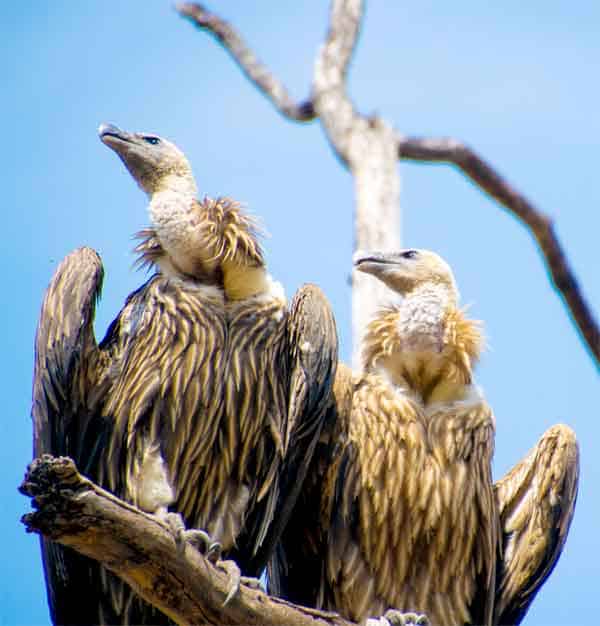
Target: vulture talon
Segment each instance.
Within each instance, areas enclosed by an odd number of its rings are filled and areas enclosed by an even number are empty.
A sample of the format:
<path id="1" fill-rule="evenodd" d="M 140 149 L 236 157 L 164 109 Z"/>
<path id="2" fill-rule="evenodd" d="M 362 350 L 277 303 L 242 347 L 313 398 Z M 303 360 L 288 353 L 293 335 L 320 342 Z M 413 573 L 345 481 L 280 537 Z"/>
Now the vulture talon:
<path id="1" fill-rule="evenodd" d="M 179 553 L 183 553 L 186 543 L 187 543 L 185 535 L 186 531 L 184 522 L 182 517 L 179 513 L 167 512 L 163 510 L 159 510 L 154 514 L 166 523 L 174 537 L 177 550 Z"/>
<path id="2" fill-rule="evenodd" d="M 227 606 L 228 604 L 239 591 L 241 582 L 241 573 L 239 568 L 235 562 L 231 560 L 225 560 L 220 562 L 216 565 L 227 574 L 229 581 L 229 586 L 228 591 L 222 606 Z"/>
<path id="3" fill-rule="evenodd" d="M 263 586 L 258 578 L 242 576 L 239 568 L 233 560 L 222 560 L 217 563 L 217 567 L 223 570 L 228 576 L 230 584 L 227 594 L 222 606 L 224 607 L 228 605 L 231 600 L 238 594 L 241 584 L 249 587 L 253 589 L 263 590 Z"/>
<path id="4" fill-rule="evenodd" d="M 188 543 L 213 563 L 217 562 L 221 555 L 222 547 L 220 543 L 213 540 L 207 532 L 201 529 L 186 529 L 182 516 L 178 513 L 170 512 L 163 514 L 159 512 L 157 515 L 165 520 L 174 536 L 178 550 L 182 551 Z"/>
<path id="5" fill-rule="evenodd" d="M 221 558 L 222 550 L 222 546 L 218 541 L 214 541 L 206 531 L 199 529 L 191 529 L 182 531 L 183 540 L 190 544 L 199 552 L 203 554 L 205 558 L 214 564 Z"/>

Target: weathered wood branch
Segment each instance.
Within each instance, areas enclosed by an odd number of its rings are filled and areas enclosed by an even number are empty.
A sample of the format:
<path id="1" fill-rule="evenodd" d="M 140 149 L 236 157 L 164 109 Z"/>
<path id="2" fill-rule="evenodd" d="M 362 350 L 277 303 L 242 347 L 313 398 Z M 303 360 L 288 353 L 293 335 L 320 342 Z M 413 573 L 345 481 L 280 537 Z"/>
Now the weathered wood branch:
<path id="1" fill-rule="evenodd" d="M 398 154 L 400 158 L 428 162 L 443 162 L 455 165 L 481 189 L 492 197 L 526 226 L 538 244 L 553 284 L 562 296 L 564 302 L 584 342 L 596 361 L 600 366 L 600 328 L 583 294 L 565 253 L 555 233 L 552 219 L 541 212 L 519 192 L 515 189 L 486 161 L 467 145 L 450 138 L 431 139 L 410 137 L 398 137 Z"/>
<path id="2" fill-rule="evenodd" d="M 331 7 L 329 32 L 317 58 L 313 82 L 313 99 L 314 107 L 320 118 L 331 147 L 352 173 L 355 187 L 356 201 L 354 217 L 355 250 L 398 250 L 401 244 L 400 201 L 400 178 L 397 163 L 397 149 L 395 131 L 384 121 L 378 117 L 367 118 L 356 111 L 347 92 L 347 71 L 358 37 L 363 16 L 363 0 L 333 0 Z M 380 281 L 375 281 L 365 274 L 354 274 L 353 279 L 352 302 L 352 317 L 354 350 L 353 365 L 356 370 L 361 366 L 358 350 L 363 333 L 377 308 L 385 298 L 386 288 Z"/>
<path id="3" fill-rule="evenodd" d="M 22 517 L 28 531 L 41 534 L 98 561 L 124 580 L 147 601 L 153 604 L 179 624 L 256 624 L 278 626 L 347 626 L 351 624 L 335 614 L 297 606 L 270 596 L 260 590 L 241 584 L 239 592 L 227 604 L 223 605 L 231 586 L 231 561 L 212 564 L 188 543 L 178 544 L 170 528 L 156 517 L 148 514 L 117 498 L 80 475 L 71 458 L 44 455 L 30 465 L 20 489 L 22 493 L 33 498 L 32 504 L 36 511 Z"/>
<path id="4" fill-rule="evenodd" d="M 177 3 L 176 9 L 181 15 L 191 20 L 196 26 L 214 36 L 219 43 L 227 50 L 247 77 L 272 103 L 282 115 L 292 120 L 304 122 L 314 120 L 316 116 L 311 99 L 298 103 L 294 102 L 284 85 L 264 66 L 246 44 L 240 35 L 223 19 L 207 10 L 204 6 L 194 3 Z"/>
<path id="5" fill-rule="evenodd" d="M 357 114 L 346 92 L 345 83 L 348 66 L 358 37 L 363 11 L 363 0 L 333 0 L 329 32 L 316 62 L 312 98 L 300 103 L 294 103 L 281 83 L 255 56 L 232 27 L 200 5 L 185 2 L 177 6 L 180 13 L 214 36 L 233 57 L 242 70 L 284 116 L 292 120 L 305 121 L 320 117 L 333 150 L 354 175 L 357 194 L 357 206 L 355 216 L 355 248 L 391 249 L 400 247 L 399 189 L 396 159 L 453 163 L 479 187 L 521 220 L 527 226 L 534 237 L 544 258 L 549 274 L 593 359 L 600 366 L 600 330 L 554 231 L 552 220 L 540 212 L 506 181 L 484 160 L 464 144 L 452 139 L 427 139 L 402 137 L 395 133 L 379 118 L 368 119 Z M 360 275 L 354 277 L 353 302 L 354 344 L 358 346 L 359 332 L 370 312 L 369 303 L 379 303 L 378 283 Z M 353 359 L 358 364 L 358 354 Z"/>

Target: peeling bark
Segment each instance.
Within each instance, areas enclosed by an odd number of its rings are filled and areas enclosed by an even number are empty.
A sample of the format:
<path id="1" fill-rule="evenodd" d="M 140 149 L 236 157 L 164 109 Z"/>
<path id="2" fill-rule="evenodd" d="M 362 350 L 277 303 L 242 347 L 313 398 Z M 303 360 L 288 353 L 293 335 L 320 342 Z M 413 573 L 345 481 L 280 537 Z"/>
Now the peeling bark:
<path id="1" fill-rule="evenodd" d="M 213 564 L 187 542 L 178 543 L 169 527 L 161 520 L 117 498 L 80 475 L 70 458 L 45 455 L 30 465 L 19 491 L 33 499 L 32 504 L 36 511 L 21 518 L 29 532 L 35 532 L 98 561 L 124 580 L 140 595 L 179 624 L 213 624 L 283 626 L 348 626 L 352 624 L 335 614 L 294 605 L 241 583 L 239 592 L 224 606 L 236 568 L 232 561 L 223 561 Z"/>

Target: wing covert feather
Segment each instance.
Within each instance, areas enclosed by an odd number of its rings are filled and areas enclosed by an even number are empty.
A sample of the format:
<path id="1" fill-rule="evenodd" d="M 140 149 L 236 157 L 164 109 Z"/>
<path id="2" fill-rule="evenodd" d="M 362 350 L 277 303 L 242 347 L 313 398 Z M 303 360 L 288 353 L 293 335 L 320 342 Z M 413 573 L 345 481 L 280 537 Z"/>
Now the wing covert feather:
<path id="1" fill-rule="evenodd" d="M 291 304 L 288 320 L 288 351 L 290 366 L 289 404 L 284 439 L 284 448 L 288 451 L 290 447 L 305 438 L 310 438 L 322 425 L 322 420 L 325 409 L 330 400 L 337 367 L 338 355 L 338 341 L 336 324 L 330 304 L 320 288 L 312 284 L 305 284 L 297 291 Z"/>
<path id="2" fill-rule="evenodd" d="M 338 444 L 328 471 L 324 493 L 326 503 L 322 525 L 328 535 L 326 579 L 323 596 L 324 608 L 340 610 L 346 617 L 359 621 L 394 607 L 405 610 L 426 612 L 434 623 L 491 623 L 495 585 L 496 558 L 498 545 L 498 519 L 491 481 L 491 459 L 493 451 L 493 417 L 487 403 L 480 401 L 440 405 L 425 409 L 408 395 L 397 391 L 377 374 L 355 375 L 352 410 L 346 442 Z"/>
<path id="3" fill-rule="evenodd" d="M 224 355 L 227 332 L 221 305 L 203 296 L 201 290 L 185 288 L 178 282 L 157 275 L 130 297 L 119 317 L 122 348 L 110 397 L 103 411 L 114 421 L 115 431 L 108 448 L 105 470 L 109 488 L 137 505 L 136 478 L 148 446 L 160 444 L 161 456 L 168 461 L 169 479 L 175 489 L 176 509 L 182 513 L 187 524 L 195 526 L 206 522 L 209 514 L 210 499 L 204 497 L 204 506 L 199 509 L 198 484 L 210 479 L 216 498 L 225 489 L 224 478 L 218 473 L 211 473 L 211 456 L 219 445 L 217 441 L 224 398 L 221 387 L 224 367 Z M 201 468 L 200 477 L 189 475 L 193 468 Z"/>
<path id="4" fill-rule="evenodd" d="M 33 453 L 35 458 L 45 453 L 72 457 L 81 471 L 96 480 L 98 454 L 108 433 L 108 424 L 97 418 L 96 401 L 106 389 L 97 375 L 106 365 L 98 349 L 93 330 L 95 306 L 101 292 L 103 273 L 100 257 L 92 249 L 84 247 L 71 252 L 57 268 L 46 292 L 41 311 L 35 342 L 35 357 L 32 412 L 34 440 Z M 97 623 L 104 599 L 100 590 L 90 588 L 89 580 L 100 570 L 98 564 L 67 548 L 42 538 L 41 545 L 50 612 L 53 622 L 62 624 Z M 87 597 L 85 606 L 72 602 L 73 597 Z M 95 387 L 97 394 L 87 393 Z"/>
<path id="5" fill-rule="evenodd" d="M 525 616 L 533 599 L 555 566 L 564 546 L 576 504 L 579 474 L 579 450 L 575 434 L 568 426 L 559 424 L 546 431 L 537 444 L 509 473 L 495 484 L 495 494 L 499 507 L 504 555 L 498 569 L 496 623 L 503 624 L 519 624 Z"/>
<path id="6" fill-rule="evenodd" d="M 58 267 L 47 289 L 42 308 L 35 341 L 35 357 L 32 414 L 34 429 L 34 457 L 46 453 L 58 455 L 69 455 L 79 462 L 88 424 L 79 410 L 85 408 L 87 403 L 86 392 L 94 381 L 87 380 L 98 360 L 98 351 L 93 329 L 93 323 L 96 303 L 100 296 L 103 277 L 103 269 L 100 258 L 94 250 L 85 247 L 76 250 L 67 256 Z M 85 467 L 79 466 L 80 471 L 85 471 Z"/>
<path id="7" fill-rule="evenodd" d="M 332 390 L 337 366 L 338 344 L 336 325 L 329 302 L 317 285 L 305 284 L 297 291 L 289 307 L 286 326 L 286 336 L 281 375 L 289 382 L 286 391 L 287 405 L 280 428 L 283 457 L 283 462 L 279 470 L 279 494 L 276 504 L 272 523 L 255 557 L 256 568 L 263 569 L 291 515 L 303 485 L 326 415 L 332 404 Z"/>

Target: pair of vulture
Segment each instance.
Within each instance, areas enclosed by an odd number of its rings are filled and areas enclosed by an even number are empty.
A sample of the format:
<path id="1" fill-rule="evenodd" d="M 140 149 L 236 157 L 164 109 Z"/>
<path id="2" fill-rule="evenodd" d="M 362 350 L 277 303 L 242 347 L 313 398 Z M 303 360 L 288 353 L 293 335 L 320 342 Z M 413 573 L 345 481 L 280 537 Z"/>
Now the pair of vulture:
<path id="1" fill-rule="evenodd" d="M 75 251 L 60 264 L 46 293 L 37 334 L 33 395 L 34 453 L 71 456 L 83 474 L 127 501 L 203 537 L 207 547 L 236 561 L 244 575 L 257 576 L 267 568 L 269 591 L 304 605 L 336 611 L 357 623 L 394 609 L 425 614 L 434 626 L 518 624 L 561 553 L 573 512 L 578 480 L 578 448 L 573 432 L 565 426 L 552 427 L 523 461 L 494 486 L 491 474 L 495 418 L 472 377 L 482 344 L 480 328 L 458 306 L 458 292 L 451 269 L 437 254 L 424 250 L 356 254 L 354 267 L 384 282 L 402 300 L 379 311 L 363 334 L 363 371 L 353 372 L 338 362 L 336 325 L 326 298 L 315 285 L 304 285 L 287 305 L 282 288 L 267 272 L 255 222 L 230 199 L 200 200 L 188 160 L 174 144 L 158 136 L 125 132 L 111 125 L 100 126 L 100 140 L 116 152 L 149 199 L 150 228 L 140 232 L 139 261 L 157 272 L 131 295 L 99 344 L 93 334 L 93 317 L 104 274 L 99 256 L 87 247 Z M 43 538 L 42 551 L 51 615 L 55 624 L 162 624 L 170 621 L 99 564 Z"/>

